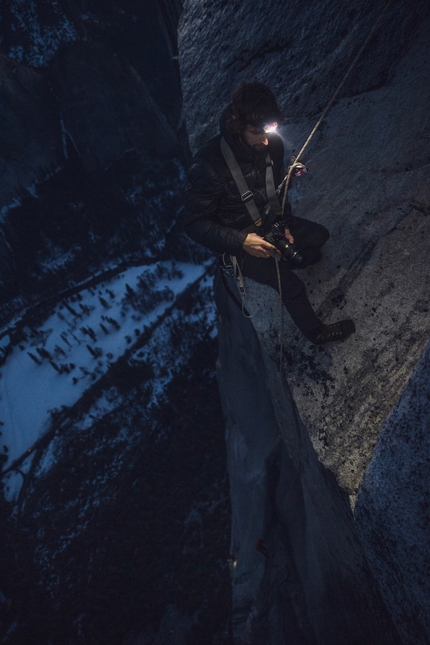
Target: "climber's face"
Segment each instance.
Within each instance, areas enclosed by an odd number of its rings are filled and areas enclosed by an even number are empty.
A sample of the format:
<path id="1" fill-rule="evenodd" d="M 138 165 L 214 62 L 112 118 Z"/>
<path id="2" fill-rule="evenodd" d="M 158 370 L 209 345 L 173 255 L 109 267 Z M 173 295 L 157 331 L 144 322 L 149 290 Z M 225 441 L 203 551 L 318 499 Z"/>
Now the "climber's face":
<path id="1" fill-rule="evenodd" d="M 247 124 L 245 129 L 243 132 L 243 137 L 246 144 L 252 149 L 258 152 L 261 152 L 265 150 L 268 144 L 268 138 L 267 134 L 264 130 L 264 128 L 259 128 L 255 126 Z"/>

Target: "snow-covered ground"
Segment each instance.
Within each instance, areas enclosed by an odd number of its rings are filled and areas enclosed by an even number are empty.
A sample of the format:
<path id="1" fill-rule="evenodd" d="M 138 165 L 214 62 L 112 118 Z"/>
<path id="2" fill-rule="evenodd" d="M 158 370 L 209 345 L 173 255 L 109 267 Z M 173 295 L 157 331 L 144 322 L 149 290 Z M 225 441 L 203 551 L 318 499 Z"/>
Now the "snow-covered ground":
<path id="1" fill-rule="evenodd" d="M 58 303 L 42 325 L 25 329 L 25 339 L 12 349 L 0 371 L 0 400 L 1 444 L 8 457 L 5 467 L 26 452 L 48 429 L 52 420 L 52 412 L 76 403 L 87 388 L 106 373 L 112 363 L 129 349 L 146 328 L 154 324 L 185 288 L 203 275 L 206 267 L 183 263 L 163 262 L 147 267 L 134 267 L 107 281 Z M 12 474 L 6 477 L 6 494 L 9 499 L 15 499 L 22 481 L 20 475 Z M 162 331 L 161 337 L 139 352 L 140 357 L 148 357 L 154 350 L 153 343 L 163 353 Z M 154 389 L 154 395 L 169 378 L 168 370 L 160 370 L 154 376 L 158 384 Z M 109 407 L 109 400 L 105 395 L 98 403 L 106 411 Z M 166 363 L 161 354 L 154 363 L 160 367 Z M 7 336 L 2 339 L 3 346 L 9 341 Z"/>

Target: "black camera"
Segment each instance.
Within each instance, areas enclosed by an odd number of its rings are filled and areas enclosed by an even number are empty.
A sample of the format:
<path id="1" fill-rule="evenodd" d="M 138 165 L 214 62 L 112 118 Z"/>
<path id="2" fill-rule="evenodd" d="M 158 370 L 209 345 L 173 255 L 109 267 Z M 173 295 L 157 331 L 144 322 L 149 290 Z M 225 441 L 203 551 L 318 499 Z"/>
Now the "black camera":
<path id="1" fill-rule="evenodd" d="M 277 248 L 280 252 L 283 260 L 288 262 L 294 260 L 295 263 L 300 264 L 305 259 L 296 248 L 294 244 L 289 243 L 285 236 L 285 228 L 281 221 L 276 221 L 271 223 L 263 236 L 265 240 Z"/>

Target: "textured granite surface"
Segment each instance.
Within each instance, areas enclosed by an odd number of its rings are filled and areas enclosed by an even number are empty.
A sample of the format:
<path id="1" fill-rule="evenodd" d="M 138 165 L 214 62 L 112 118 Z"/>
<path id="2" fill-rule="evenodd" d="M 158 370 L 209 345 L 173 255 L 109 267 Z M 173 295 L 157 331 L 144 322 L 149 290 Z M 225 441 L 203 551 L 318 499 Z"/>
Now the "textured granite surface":
<path id="1" fill-rule="evenodd" d="M 428 574 L 422 566 L 422 580 L 413 579 L 396 591 L 393 570 L 405 567 L 397 581 L 404 580 L 409 566 L 403 555 L 399 566 L 396 553 L 410 546 L 400 526 L 387 541 L 389 514 L 379 533 L 375 528 L 384 509 L 397 514 L 393 492 L 402 479 L 392 470 L 385 470 L 386 503 L 380 496 L 370 475 L 366 475 L 357 511 L 361 541 L 341 510 L 348 495 L 352 505 L 386 416 L 399 399 L 429 338 L 430 131 L 429 12 L 424 2 L 392 3 L 375 37 L 304 156 L 309 172 L 305 177 L 293 181 L 289 194 L 295 215 L 323 223 L 332 232 L 320 264 L 299 273 L 322 320 L 326 323 L 353 316 L 358 331 L 347 342 L 316 348 L 303 338 L 281 309 L 277 292 L 246 279 L 246 308 L 252 315 L 251 321 L 221 310 L 219 380 L 226 420 L 233 512 L 232 549 L 238 549 L 233 598 L 237 642 L 279 645 L 287 632 L 292 643 L 336 643 L 337 634 L 299 631 L 307 621 L 294 623 L 305 606 L 312 617 L 314 581 L 319 579 L 326 598 L 332 595 L 330 584 L 349 556 L 355 564 L 346 566 L 352 576 L 364 548 L 383 597 L 396 622 L 415 623 L 416 643 L 428 640 L 423 590 L 428 588 Z M 185 1 L 180 32 L 180 56 L 187 123 L 193 149 L 216 132 L 219 114 L 240 81 L 260 80 L 272 86 L 288 119 L 281 131 L 287 155 L 300 149 L 347 67 L 386 4 L 362 2 L 349 6 L 331 0 L 307 6 L 274 2 L 249 4 L 215 2 L 208 6 L 193 0 Z M 411 472 L 407 489 L 414 498 L 408 516 L 409 534 L 419 537 L 428 522 L 428 505 L 419 504 L 427 484 L 413 481 Z M 363 636 L 357 627 L 356 636 L 342 634 L 339 643 L 383 643 L 383 635 Z M 253 539 L 262 538 L 268 546 L 266 555 L 252 548 Z M 349 552 L 337 545 L 349 529 Z M 401 641 L 412 644 L 406 628 L 401 630 Z M 410 463 L 420 459 L 417 440 Z M 367 612 L 361 602 L 351 601 L 358 612 Z M 262 513 L 266 515 L 265 534 L 260 536 Z M 384 627 L 389 642 L 400 638 Z M 329 601 L 322 612 L 326 619 L 332 609 Z M 306 582 L 302 567 L 312 562 Z M 302 520 L 309 532 L 298 537 Z M 282 349 L 283 376 L 277 377 Z M 274 441 L 277 424 L 281 442 Z M 425 549 L 415 556 L 421 563 Z M 320 576 L 321 568 L 330 574 Z"/>
<path id="2" fill-rule="evenodd" d="M 380 433 L 373 456 L 360 486 L 355 512 L 356 524 L 370 564 L 379 581 L 403 641 L 407 645 L 424 645 L 430 641 L 430 544 L 429 536 L 430 458 L 430 345 L 428 345 L 400 399 L 387 418 Z"/>

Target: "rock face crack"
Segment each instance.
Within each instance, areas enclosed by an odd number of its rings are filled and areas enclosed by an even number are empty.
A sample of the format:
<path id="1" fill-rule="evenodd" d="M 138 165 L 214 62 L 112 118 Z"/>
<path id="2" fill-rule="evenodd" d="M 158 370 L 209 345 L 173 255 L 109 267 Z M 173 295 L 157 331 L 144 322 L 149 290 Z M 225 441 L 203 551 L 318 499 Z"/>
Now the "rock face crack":
<path id="1" fill-rule="evenodd" d="M 425 204 L 415 203 L 409 203 L 408 205 L 413 209 L 427 216 L 430 215 L 430 208 L 424 205 Z"/>
<path id="2" fill-rule="evenodd" d="M 335 288 L 329 292 L 320 307 L 320 311 L 327 315 L 331 313 L 333 310 L 341 308 L 345 301 L 345 293 L 347 293 L 349 288 L 357 279 L 371 257 L 378 241 L 377 239 L 370 239 L 363 247 L 355 257 L 349 266 L 345 274 L 339 281 Z"/>

